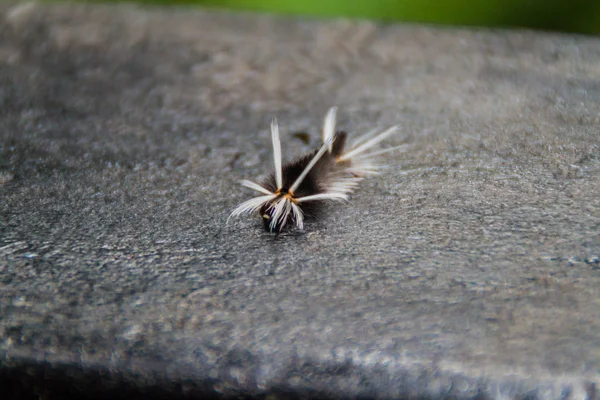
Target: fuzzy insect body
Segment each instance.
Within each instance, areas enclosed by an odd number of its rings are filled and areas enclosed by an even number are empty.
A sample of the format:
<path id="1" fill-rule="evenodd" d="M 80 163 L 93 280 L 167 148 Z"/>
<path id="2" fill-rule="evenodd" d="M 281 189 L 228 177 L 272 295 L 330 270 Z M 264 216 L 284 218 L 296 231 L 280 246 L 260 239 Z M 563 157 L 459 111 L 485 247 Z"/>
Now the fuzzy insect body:
<path id="1" fill-rule="evenodd" d="M 275 170 L 261 185 L 244 179 L 241 184 L 264 194 L 240 204 L 231 214 L 230 218 L 243 214 L 259 211 L 266 229 L 272 232 L 280 232 L 289 224 L 293 224 L 299 229 L 303 229 L 306 211 L 326 201 L 347 201 L 349 195 L 366 175 L 376 174 L 380 166 L 373 164 L 373 156 L 395 150 L 401 146 L 373 152 L 369 152 L 372 148 L 397 131 L 398 127 L 394 126 L 381 133 L 373 131 L 357 139 L 349 150 L 345 151 L 347 135 L 344 131 L 335 132 L 336 108 L 329 109 L 323 124 L 323 143 L 320 148 L 292 162 L 282 165 L 281 146 L 277 121 L 273 120 L 271 125 Z"/>

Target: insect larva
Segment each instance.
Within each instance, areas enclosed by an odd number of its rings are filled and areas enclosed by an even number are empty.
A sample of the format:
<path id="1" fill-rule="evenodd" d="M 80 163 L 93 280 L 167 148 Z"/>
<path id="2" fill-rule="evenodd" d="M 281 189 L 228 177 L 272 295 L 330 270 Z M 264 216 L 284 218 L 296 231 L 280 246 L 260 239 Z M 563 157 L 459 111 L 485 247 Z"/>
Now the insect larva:
<path id="1" fill-rule="evenodd" d="M 322 135 L 323 143 L 321 147 L 302 157 L 283 165 L 278 124 L 275 118 L 271 124 L 271 134 L 273 147 L 275 170 L 261 185 L 244 179 L 242 185 L 255 190 L 263 195 L 243 202 L 230 214 L 229 218 L 238 216 L 245 213 L 259 212 L 263 220 L 265 228 L 271 232 L 281 232 L 287 224 L 293 224 L 300 230 L 304 228 L 305 211 L 306 207 L 319 205 L 326 201 L 347 201 L 349 195 L 366 175 L 376 174 L 380 166 L 373 164 L 373 157 L 403 147 L 399 146 L 382 150 L 368 152 L 385 139 L 398 131 L 398 126 L 393 126 L 382 132 L 374 130 L 358 138 L 346 152 L 347 133 L 342 131 L 335 132 L 337 107 L 332 107 L 324 118 Z"/>

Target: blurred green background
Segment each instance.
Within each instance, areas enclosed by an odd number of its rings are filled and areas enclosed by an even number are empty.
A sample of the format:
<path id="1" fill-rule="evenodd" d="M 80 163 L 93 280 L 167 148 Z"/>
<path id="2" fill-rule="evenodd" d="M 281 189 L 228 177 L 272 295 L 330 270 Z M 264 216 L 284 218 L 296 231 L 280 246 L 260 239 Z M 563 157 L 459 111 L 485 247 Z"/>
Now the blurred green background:
<path id="1" fill-rule="evenodd" d="M 207 7 L 241 10 L 248 10 L 328 17 L 341 16 L 355 18 L 362 18 L 476 26 L 509 27 L 518 27 L 592 34 L 600 34 L 600 0 L 170 0 L 139 0 L 143 2 L 147 2 L 176 5 L 191 4 Z"/>

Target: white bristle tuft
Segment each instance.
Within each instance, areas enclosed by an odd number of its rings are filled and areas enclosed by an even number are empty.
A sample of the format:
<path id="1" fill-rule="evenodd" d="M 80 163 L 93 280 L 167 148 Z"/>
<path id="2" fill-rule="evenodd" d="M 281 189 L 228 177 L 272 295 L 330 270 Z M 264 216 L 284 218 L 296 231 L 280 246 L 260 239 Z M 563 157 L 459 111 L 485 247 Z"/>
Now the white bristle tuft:
<path id="1" fill-rule="evenodd" d="M 307 196 L 296 199 L 297 202 L 300 203 L 312 201 L 323 200 L 348 201 L 348 197 L 346 194 L 337 192 L 326 192 L 323 193 Z"/>
<path id="2" fill-rule="evenodd" d="M 239 182 L 241 183 L 241 185 L 255 190 L 266 195 L 273 195 L 275 194 L 269 191 L 269 190 L 258 184 L 248 180 L 243 180 Z"/>
<path id="3" fill-rule="evenodd" d="M 282 188 L 282 159 L 281 144 L 280 140 L 278 124 L 276 118 L 273 118 L 271 125 L 271 132 L 273 149 L 275 169 L 276 185 L 277 183 L 278 188 Z"/>
<path id="4" fill-rule="evenodd" d="M 228 219 L 228 221 L 231 217 L 235 217 L 245 213 L 250 213 L 258 211 L 263 205 L 267 204 L 271 201 L 277 197 L 273 193 L 272 195 L 256 197 L 246 201 L 242 203 L 235 209 L 231 213 Z"/>
<path id="5" fill-rule="evenodd" d="M 336 119 L 337 107 L 333 107 L 329 109 L 329 110 L 324 119 L 323 126 L 322 139 L 323 137 L 323 143 L 329 143 L 328 147 L 328 151 L 331 153 L 332 152 L 333 140 L 335 132 Z"/>
<path id="6" fill-rule="evenodd" d="M 303 224 L 304 216 L 303 218 L 303 213 L 301 209 L 297 204 L 291 203 L 292 210 L 296 224 L 296 226 L 299 230 L 303 230 L 304 225 Z"/>
<path id="7" fill-rule="evenodd" d="M 374 137 L 348 152 L 339 157 L 339 161 L 344 161 L 349 160 L 358 155 L 366 151 L 379 143 L 399 130 L 399 126 L 393 126 L 382 133 Z"/>

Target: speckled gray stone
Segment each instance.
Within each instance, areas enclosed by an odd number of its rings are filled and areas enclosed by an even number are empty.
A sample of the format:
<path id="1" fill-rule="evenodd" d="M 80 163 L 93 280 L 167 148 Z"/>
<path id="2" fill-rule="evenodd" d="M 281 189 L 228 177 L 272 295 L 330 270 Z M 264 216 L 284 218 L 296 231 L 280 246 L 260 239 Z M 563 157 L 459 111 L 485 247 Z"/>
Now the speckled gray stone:
<path id="1" fill-rule="evenodd" d="M 342 21 L 315 21 L 287 17 L 124 6 L 1 5 L 0 44 L 0 381 L 10 398 L 152 397 L 266 396 L 270 398 L 479 398 L 598 399 L 600 390 L 600 38 L 535 32 L 474 30 Z M 291 231 L 277 237 L 265 232 L 256 216 L 225 222 L 231 209 L 254 193 L 237 185 L 240 179 L 256 179 L 272 170 L 268 125 L 274 115 L 280 120 L 285 154 L 291 158 L 309 149 L 291 133 L 309 131 L 315 147 L 323 114 L 333 104 L 339 105 L 339 126 L 352 134 L 400 123 L 403 131 L 386 145 L 409 144 L 408 152 L 383 158 L 391 168 L 365 182 L 347 205 L 330 205 L 324 218 L 308 223 L 304 232 Z"/>

